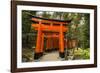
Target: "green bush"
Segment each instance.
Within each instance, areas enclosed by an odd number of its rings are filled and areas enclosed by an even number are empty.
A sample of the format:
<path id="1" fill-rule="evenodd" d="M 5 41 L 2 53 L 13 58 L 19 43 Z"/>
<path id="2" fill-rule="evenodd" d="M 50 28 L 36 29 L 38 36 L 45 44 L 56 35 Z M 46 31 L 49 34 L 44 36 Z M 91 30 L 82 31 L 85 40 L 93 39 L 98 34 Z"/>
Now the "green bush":
<path id="1" fill-rule="evenodd" d="M 78 51 L 76 48 L 74 51 L 74 57 L 77 58 L 78 56 L 78 59 L 89 59 L 90 57 L 90 53 L 89 48 L 86 49 L 78 48 Z"/>

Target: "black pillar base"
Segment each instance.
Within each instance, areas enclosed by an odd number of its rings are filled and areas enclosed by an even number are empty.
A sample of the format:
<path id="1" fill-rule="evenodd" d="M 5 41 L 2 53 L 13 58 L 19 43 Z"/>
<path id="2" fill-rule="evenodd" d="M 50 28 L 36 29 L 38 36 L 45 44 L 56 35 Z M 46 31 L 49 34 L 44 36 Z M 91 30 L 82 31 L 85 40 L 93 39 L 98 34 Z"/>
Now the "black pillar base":
<path id="1" fill-rule="evenodd" d="M 39 59 L 42 55 L 43 57 L 43 53 L 35 53 L 34 55 L 34 59 L 36 60 Z"/>
<path id="2" fill-rule="evenodd" d="M 41 58 L 43 56 L 43 52 L 39 53 Z"/>
<path id="3" fill-rule="evenodd" d="M 49 48 L 44 51 L 46 52 L 51 52 L 51 49 Z"/>
<path id="4" fill-rule="evenodd" d="M 59 52 L 59 56 L 62 58 L 66 57 L 65 56 L 65 53 L 63 52 Z"/>
<path id="5" fill-rule="evenodd" d="M 45 52 L 49 52 L 56 51 L 60 48 L 49 48 L 45 50 Z"/>

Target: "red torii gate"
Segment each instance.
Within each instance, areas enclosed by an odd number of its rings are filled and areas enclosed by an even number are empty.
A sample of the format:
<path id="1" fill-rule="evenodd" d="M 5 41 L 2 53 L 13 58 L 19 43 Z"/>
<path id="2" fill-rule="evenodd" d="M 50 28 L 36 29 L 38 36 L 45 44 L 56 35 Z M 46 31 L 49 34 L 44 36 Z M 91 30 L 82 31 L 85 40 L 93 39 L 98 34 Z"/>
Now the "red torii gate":
<path id="1" fill-rule="evenodd" d="M 34 16 L 33 15 L 31 20 L 36 23 L 31 24 L 33 25 L 31 26 L 35 28 L 34 29 L 38 31 L 37 34 L 36 48 L 35 49 L 34 59 L 37 59 L 41 57 L 43 53 L 44 43 L 44 38 L 47 38 L 47 42 L 46 46 L 47 44 L 46 49 L 47 49 L 53 46 L 51 46 L 51 43 L 54 43 L 53 47 L 59 48 L 59 54 L 61 58 L 64 58 L 64 32 L 67 32 L 68 31 L 68 27 L 66 27 L 69 22 L 70 24 L 71 20 L 67 20 L 67 21 L 62 20 L 48 19 Z M 51 42 L 52 41 L 54 42 Z"/>

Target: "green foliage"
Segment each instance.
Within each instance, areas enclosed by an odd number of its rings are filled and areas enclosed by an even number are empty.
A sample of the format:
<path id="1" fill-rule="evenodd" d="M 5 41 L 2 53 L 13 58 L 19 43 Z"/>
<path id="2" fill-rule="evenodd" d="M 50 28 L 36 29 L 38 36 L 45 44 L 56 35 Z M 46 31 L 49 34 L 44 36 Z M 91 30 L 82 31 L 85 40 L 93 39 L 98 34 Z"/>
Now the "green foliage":
<path id="1" fill-rule="evenodd" d="M 87 48 L 83 49 L 84 48 L 78 48 L 78 51 L 77 49 L 75 50 L 74 51 L 74 56 L 76 60 L 77 58 L 78 56 L 78 59 L 90 59 L 90 51 L 89 50 L 91 49 Z"/>
<path id="2" fill-rule="evenodd" d="M 33 46 L 33 42 L 32 42 L 35 37 L 34 37 L 32 32 L 34 32 L 36 31 L 32 31 L 35 29 L 31 27 L 32 22 L 30 16 L 31 15 L 36 15 L 36 11 L 29 11 L 23 10 L 22 13 L 22 47 L 28 47 L 29 48 Z M 34 33 L 34 34 L 35 34 L 36 33 Z"/>
<path id="3" fill-rule="evenodd" d="M 90 51 L 87 49 L 85 49 L 83 55 L 84 60 L 85 59 L 89 59 L 90 57 Z"/>
<path id="4" fill-rule="evenodd" d="M 89 48 L 90 40 L 89 42 L 90 38 L 89 40 L 90 35 L 89 32 L 90 32 L 89 27 L 90 22 L 89 24 L 90 20 L 89 22 L 90 16 L 91 15 L 87 14 L 83 13 L 85 14 L 82 13 L 71 13 L 70 15 L 70 19 L 71 17 L 73 19 L 71 23 L 72 24 L 69 24 L 68 28 L 69 26 L 69 30 L 66 34 L 68 39 L 74 39 L 78 40 L 78 46 L 77 47 L 85 48 Z"/>
<path id="5" fill-rule="evenodd" d="M 80 26 L 80 31 L 79 29 L 80 32 L 78 33 L 82 33 L 78 36 L 81 36 L 79 39 L 82 45 L 80 46 L 83 48 L 89 48 L 90 44 L 89 46 L 90 42 L 90 38 L 89 40 L 90 35 L 89 31 L 90 33 L 89 27 L 89 23 L 90 25 L 89 20 L 89 14 L 85 14 L 83 15 L 84 19 L 84 24 Z"/>

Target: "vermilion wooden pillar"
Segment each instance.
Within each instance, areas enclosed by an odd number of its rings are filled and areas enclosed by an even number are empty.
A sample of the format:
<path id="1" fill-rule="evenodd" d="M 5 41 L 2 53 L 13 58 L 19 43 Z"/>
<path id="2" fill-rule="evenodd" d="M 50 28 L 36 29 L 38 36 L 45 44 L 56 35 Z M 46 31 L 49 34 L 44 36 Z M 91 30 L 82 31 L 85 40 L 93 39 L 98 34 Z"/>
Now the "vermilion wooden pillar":
<path id="1" fill-rule="evenodd" d="M 50 36 L 49 41 L 49 52 L 52 48 L 52 40 Z"/>
<path id="2" fill-rule="evenodd" d="M 63 27 L 62 29 L 63 25 L 61 24 L 60 25 L 59 39 L 59 47 L 60 57 L 63 58 L 64 58 L 64 38 L 63 31 Z"/>
<path id="3" fill-rule="evenodd" d="M 57 49 L 57 37 L 55 40 L 54 46 L 55 44 L 55 49 Z M 58 45 L 59 45 L 59 44 L 58 43 Z"/>
<path id="4" fill-rule="evenodd" d="M 57 38 L 54 37 L 53 40 L 53 46 L 56 50 L 57 48 L 58 44 L 57 46 L 58 41 L 57 43 Z"/>
<path id="5" fill-rule="evenodd" d="M 52 39 L 53 48 L 55 49 L 56 48 L 55 45 L 56 41 L 55 43 L 56 40 L 54 36 Z"/>
<path id="6" fill-rule="evenodd" d="M 42 33 L 41 38 L 41 45 L 40 43 L 41 47 L 40 49 L 41 57 L 43 55 L 44 43 L 44 33 Z"/>
<path id="7" fill-rule="evenodd" d="M 38 33 L 37 34 L 37 39 L 35 51 L 34 59 L 38 59 L 40 56 L 41 43 L 41 33 L 42 35 L 41 26 L 41 21 L 39 21 Z"/>
<path id="8" fill-rule="evenodd" d="M 49 41 L 47 37 L 46 44 L 46 51 L 49 47 Z"/>
<path id="9" fill-rule="evenodd" d="M 46 52 L 50 47 L 50 38 L 47 37 L 46 49 Z"/>
<path id="10" fill-rule="evenodd" d="M 58 50 L 59 48 L 59 38 L 57 38 L 56 42 L 55 40 L 55 45 Z"/>

